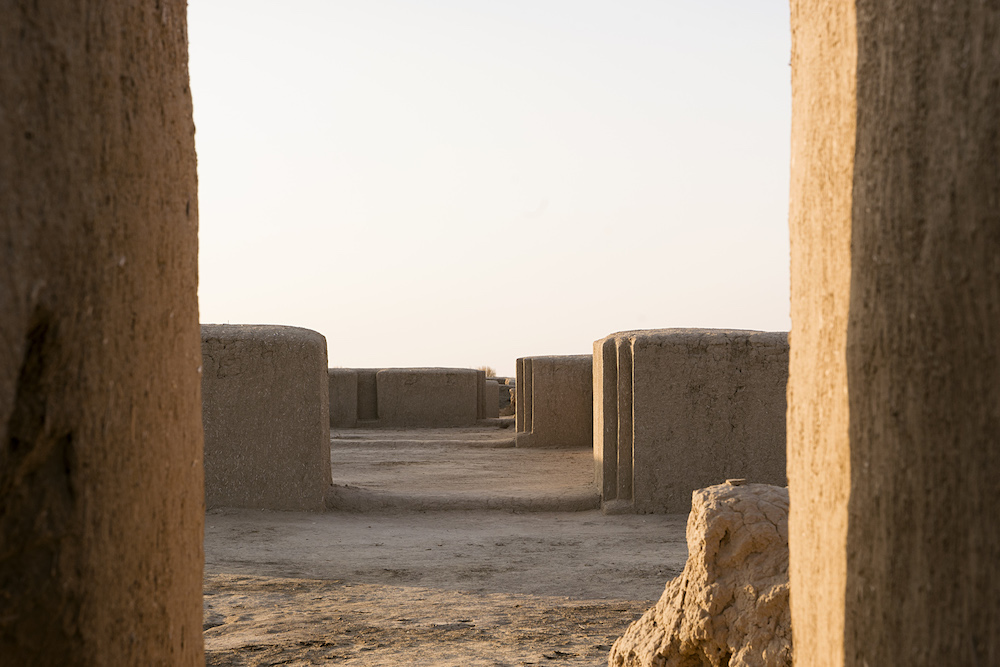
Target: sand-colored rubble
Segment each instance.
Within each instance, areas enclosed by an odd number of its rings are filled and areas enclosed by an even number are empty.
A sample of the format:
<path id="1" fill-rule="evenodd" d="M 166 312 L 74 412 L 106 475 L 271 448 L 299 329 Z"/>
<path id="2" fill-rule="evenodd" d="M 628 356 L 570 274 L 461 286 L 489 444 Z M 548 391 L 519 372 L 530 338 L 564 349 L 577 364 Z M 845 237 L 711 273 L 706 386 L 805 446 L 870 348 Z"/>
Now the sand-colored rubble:
<path id="1" fill-rule="evenodd" d="M 788 574 L 788 497 L 787 488 L 758 484 L 735 486 L 724 484 L 699 490 L 693 493 L 691 513 L 687 523 L 688 559 L 682 574 L 668 583 L 659 601 L 615 643 L 608 660 L 609 667 L 791 667 L 792 645 Z"/>

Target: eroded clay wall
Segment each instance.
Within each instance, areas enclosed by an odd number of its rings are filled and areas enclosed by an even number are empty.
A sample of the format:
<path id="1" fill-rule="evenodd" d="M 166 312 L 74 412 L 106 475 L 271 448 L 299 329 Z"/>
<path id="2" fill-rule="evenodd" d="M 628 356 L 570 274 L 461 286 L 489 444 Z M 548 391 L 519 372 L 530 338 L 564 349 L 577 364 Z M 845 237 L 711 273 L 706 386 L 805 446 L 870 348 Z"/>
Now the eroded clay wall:
<path id="1" fill-rule="evenodd" d="M 171 0 L 140 4 L 115 0 L 89 4 L 52 0 L 44 3 L 13 1 L 0 4 L 0 332 L 0 663 L 14 665 L 203 665 L 201 588 L 203 514 L 197 285 L 197 192 L 191 99 L 188 84 L 185 3 Z"/>
<path id="2" fill-rule="evenodd" d="M 783 486 L 785 482 L 785 423 L 788 358 L 787 335 L 779 332 L 679 329 L 621 332 L 595 343 L 595 440 L 595 463 L 605 511 L 627 511 L 643 513 L 687 513 L 692 491 L 732 478 L 744 478 L 751 482 Z"/>
<path id="3" fill-rule="evenodd" d="M 331 485 L 329 419 L 329 379 L 325 338 L 317 332 L 295 327 L 256 325 L 205 325 L 201 326 L 203 367 L 202 387 L 205 446 L 205 500 L 208 507 L 248 507 L 279 510 L 323 510 L 325 494 Z"/>
<path id="4" fill-rule="evenodd" d="M 566 356 L 539 356 L 517 359 L 517 392 L 516 443 L 518 447 L 593 447 L 593 381 L 592 377 L 593 359 L 591 355 L 570 355 Z"/>

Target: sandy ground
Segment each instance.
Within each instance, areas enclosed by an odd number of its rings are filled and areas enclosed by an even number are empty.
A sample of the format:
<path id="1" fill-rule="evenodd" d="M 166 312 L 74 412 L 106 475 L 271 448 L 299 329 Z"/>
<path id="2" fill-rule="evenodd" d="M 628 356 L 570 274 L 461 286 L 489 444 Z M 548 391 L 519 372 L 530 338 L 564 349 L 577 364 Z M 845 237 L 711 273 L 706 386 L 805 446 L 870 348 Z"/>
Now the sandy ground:
<path id="1" fill-rule="evenodd" d="M 452 431 L 332 432 L 335 483 L 345 487 L 350 509 L 316 514 L 219 509 L 206 515 L 205 638 L 208 665 L 549 665 L 603 665 L 613 640 L 659 596 L 666 582 L 682 570 L 686 557 L 685 516 L 606 516 L 597 511 L 530 511 L 593 495 L 590 454 L 573 450 L 525 451 L 509 448 L 510 431 L 493 427 Z"/>

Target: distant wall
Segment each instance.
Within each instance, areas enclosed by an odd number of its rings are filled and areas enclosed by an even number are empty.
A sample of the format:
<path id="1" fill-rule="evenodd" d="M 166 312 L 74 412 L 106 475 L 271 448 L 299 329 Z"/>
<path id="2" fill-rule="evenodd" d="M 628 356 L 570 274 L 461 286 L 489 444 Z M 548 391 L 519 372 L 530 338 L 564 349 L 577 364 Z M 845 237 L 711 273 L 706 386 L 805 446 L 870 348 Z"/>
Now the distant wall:
<path id="1" fill-rule="evenodd" d="M 647 513 L 681 513 L 689 511 L 692 491 L 733 478 L 746 478 L 750 482 L 785 486 L 785 423 L 788 346 L 786 333 L 685 329 L 619 332 L 594 343 L 594 441 L 596 476 L 607 510 Z"/>
<path id="2" fill-rule="evenodd" d="M 331 428 L 352 428 L 356 426 L 358 415 L 358 371 L 351 369 L 328 369 L 329 406 L 330 422 Z"/>
<path id="3" fill-rule="evenodd" d="M 478 419 L 488 416 L 496 417 L 499 410 L 499 390 L 495 382 L 486 382 L 485 373 L 476 369 L 423 368 L 350 369 L 329 369 L 330 426 L 334 428 L 351 428 L 356 426 L 417 427 L 444 427 L 474 425 Z"/>
<path id="4" fill-rule="evenodd" d="M 518 447 L 591 447 L 593 442 L 593 393 L 592 372 L 593 358 L 589 355 L 523 357 L 517 360 L 516 399 L 516 443 Z"/>
<path id="5" fill-rule="evenodd" d="M 378 409 L 377 375 L 378 369 L 356 369 L 358 381 L 357 388 L 357 402 L 356 409 L 358 422 L 369 422 L 377 420 L 379 416 Z"/>
<path id="6" fill-rule="evenodd" d="M 500 415 L 500 384 L 495 380 L 486 380 L 484 387 L 484 398 L 481 403 L 482 413 L 482 418 L 487 419 L 497 419 Z"/>
<path id="7" fill-rule="evenodd" d="M 414 368 L 410 369 L 381 369 L 377 374 L 378 412 L 379 423 L 388 426 L 452 426 L 475 425 L 480 407 L 478 386 L 480 372 L 472 369 Z"/>
<path id="8" fill-rule="evenodd" d="M 245 325 L 202 325 L 202 388 L 205 441 L 205 498 L 207 507 L 249 507 L 282 510 L 323 510 L 325 494 L 331 484 L 329 422 L 329 379 L 325 338 L 317 332 L 296 327 Z"/>

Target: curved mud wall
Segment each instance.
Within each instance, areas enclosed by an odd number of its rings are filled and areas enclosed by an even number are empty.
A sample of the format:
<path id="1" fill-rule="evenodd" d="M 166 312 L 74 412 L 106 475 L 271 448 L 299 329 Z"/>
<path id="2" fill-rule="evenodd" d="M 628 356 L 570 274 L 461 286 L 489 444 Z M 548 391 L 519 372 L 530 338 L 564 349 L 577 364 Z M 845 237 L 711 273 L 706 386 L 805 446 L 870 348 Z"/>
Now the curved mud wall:
<path id="1" fill-rule="evenodd" d="M 0 662 L 7 664 L 203 665 L 201 618 L 203 504 L 197 288 L 197 209 L 194 134 L 187 68 L 186 5 L 177 1 L 80 3 L 55 0 L 43 3 L 16 1 L 0 4 L 0 337 L 0 603 Z"/>
<path id="2" fill-rule="evenodd" d="M 262 325 L 229 325 L 207 324 L 201 326 L 203 365 L 202 387 L 205 448 L 205 495 L 207 507 L 246 507 L 277 510 L 323 510 L 331 481 L 329 401 L 329 380 L 326 339 L 316 331 L 297 327 Z"/>

